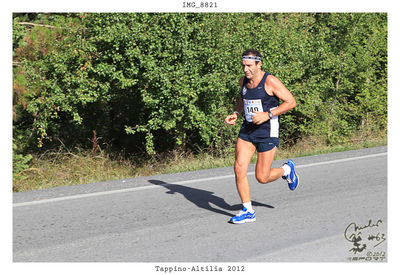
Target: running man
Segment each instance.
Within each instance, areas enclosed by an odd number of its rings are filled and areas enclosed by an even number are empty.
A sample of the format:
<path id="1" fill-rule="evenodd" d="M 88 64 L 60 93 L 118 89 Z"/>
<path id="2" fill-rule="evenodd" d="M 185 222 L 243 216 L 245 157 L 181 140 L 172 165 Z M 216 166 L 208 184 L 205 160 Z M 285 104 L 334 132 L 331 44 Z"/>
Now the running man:
<path id="1" fill-rule="evenodd" d="M 289 160 L 280 168 L 271 168 L 276 149 L 280 142 L 279 137 L 280 120 L 278 116 L 296 107 L 296 101 L 292 94 L 282 83 L 278 78 L 261 69 L 261 54 L 256 50 L 246 50 L 242 55 L 242 65 L 245 76 L 240 79 L 240 89 L 241 98 L 237 102 L 234 114 L 226 116 L 225 123 L 234 126 L 244 110 L 244 119 L 237 139 L 235 155 L 235 162 L 234 169 L 237 189 L 243 205 L 242 210 L 235 216 L 231 218 L 230 223 L 243 223 L 256 221 L 255 212 L 252 207 L 251 202 L 249 181 L 247 175 L 248 167 L 252 157 L 257 149 L 256 177 L 257 181 L 263 184 L 274 181 L 281 177 L 287 180 L 290 190 L 295 190 L 298 184 L 299 179 L 296 173 L 296 167 L 293 161 Z"/>

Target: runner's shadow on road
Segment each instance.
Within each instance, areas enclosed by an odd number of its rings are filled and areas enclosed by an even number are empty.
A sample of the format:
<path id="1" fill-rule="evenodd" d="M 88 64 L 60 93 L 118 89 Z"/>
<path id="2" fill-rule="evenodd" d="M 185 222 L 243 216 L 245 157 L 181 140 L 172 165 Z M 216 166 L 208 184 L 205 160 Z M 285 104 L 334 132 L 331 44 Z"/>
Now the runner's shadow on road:
<path id="1" fill-rule="evenodd" d="M 242 208 L 242 204 L 229 205 L 224 199 L 217 196 L 212 192 L 200 189 L 190 187 L 182 185 L 172 184 L 163 181 L 157 180 L 149 180 L 149 182 L 155 185 L 163 186 L 164 188 L 168 189 L 167 194 L 173 194 L 177 193 L 182 194 L 185 198 L 199 207 L 213 212 L 233 217 L 234 215 L 224 210 L 233 211 L 238 211 Z M 275 208 L 270 205 L 252 201 L 252 206 L 257 206 L 271 208 Z M 214 208 L 211 204 L 212 204 L 220 208 Z"/>

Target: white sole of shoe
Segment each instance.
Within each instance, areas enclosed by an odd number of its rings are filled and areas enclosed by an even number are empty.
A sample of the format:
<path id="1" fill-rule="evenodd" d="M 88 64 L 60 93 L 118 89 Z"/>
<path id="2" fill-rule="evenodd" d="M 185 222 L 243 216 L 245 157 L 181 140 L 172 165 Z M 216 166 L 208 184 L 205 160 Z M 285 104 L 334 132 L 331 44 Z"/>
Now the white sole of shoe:
<path id="1" fill-rule="evenodd" d="M 256 220 L 256 218 L 252 219 L 246 219 L 242 221 L 236 222 L 232 222 L 230 223 L 237 224 L 241 224 L 255 222 Z"/>

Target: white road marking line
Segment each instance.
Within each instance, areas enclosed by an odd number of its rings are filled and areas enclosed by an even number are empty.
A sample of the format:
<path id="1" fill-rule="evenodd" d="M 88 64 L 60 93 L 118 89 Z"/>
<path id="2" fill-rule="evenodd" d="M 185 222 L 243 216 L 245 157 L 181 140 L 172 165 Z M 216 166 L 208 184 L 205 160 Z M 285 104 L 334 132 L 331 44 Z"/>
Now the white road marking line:
<path id="1" fill-rule="evenodd" d="M 219 180 L 224 179 L 233 178 L 236 176 L 233 174 L 229 175 L 205 178 L 182 181 L 164 184 L 146 186 L 107 191 L 76 195 L 47 199 L 26 202 L 18 203 L 14 203 L 12 207 L 28 206 L 48 203 L 68 200 L 99 196 L 106 195 L 121 193 L 138 191 L 150 189 L 157 188 L 164 186 L 172 185 L 183 185 L 205 181 Z M 387 155 L 387 152 L 374 154 L 356 157 L 327 161 L 315 163 L 300 165 L 295 166 L 297 169 L 315 166 L 331 164 L 357 160 L 369 158 L 378 157 Z M 249 172 L 248 175 L 254 175 L 256 172 Z"/>

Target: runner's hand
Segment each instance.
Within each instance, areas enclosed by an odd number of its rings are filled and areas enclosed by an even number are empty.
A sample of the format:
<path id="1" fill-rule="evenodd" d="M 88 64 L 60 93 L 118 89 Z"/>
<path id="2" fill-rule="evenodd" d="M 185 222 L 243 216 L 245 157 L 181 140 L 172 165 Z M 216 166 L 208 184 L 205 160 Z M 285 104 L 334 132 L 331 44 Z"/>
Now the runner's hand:
<path id="1" fill-rule="evenodd" d="M 260 112 L 254 111 L 255 115 L 253 115 L 252 120 L 254 124 L 259 125 L 268 121 L 269 119 L 268 113 L 266 112 Z"/>
<path id="2" fill-rule="evenodd" d="M 225 119 L 225 123 L 229 125 L 235 125 L 236 122 L 238 117 L 236 116 L 238 115 L 234 114 L 232 115 L 228 115 Z"/>

